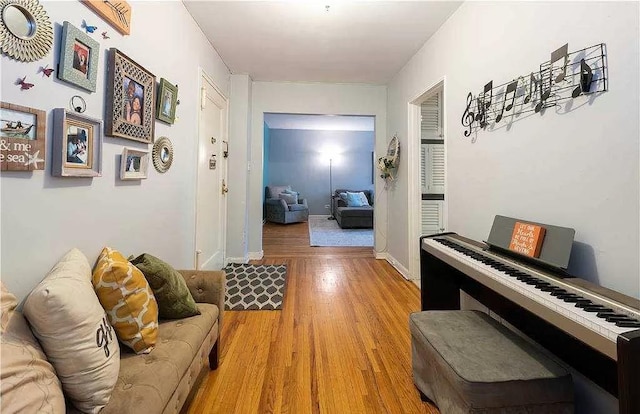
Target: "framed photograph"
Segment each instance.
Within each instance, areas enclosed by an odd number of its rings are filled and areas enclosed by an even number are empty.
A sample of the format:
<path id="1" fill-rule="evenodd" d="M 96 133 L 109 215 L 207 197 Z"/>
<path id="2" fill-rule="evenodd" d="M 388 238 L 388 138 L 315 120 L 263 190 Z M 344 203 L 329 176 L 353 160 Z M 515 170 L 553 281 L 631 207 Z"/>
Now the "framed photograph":
<path id="1" fill-rule="evenodd" d="M 135 180 L 146 179 L 147 175 L 149 160 L 149 152 L 125 147 L 122 154 L 121 160 L 120 179 L 123 180 Z"/>
<path id="2" fill-rule="evenodd" d="M 175 115 L 177 103 L 178 87 L 172 84 L 162 77 L 158 89 L 156 111 L 156 118 L 169 124 L 173 124 L 175 120 Z"/>
<path id="3" fill-rule="evenodd" d="M 60 47 L 60 53 L 59 66 L 57 74 L 58 78 L 64 81 L 68 82 L 88 91 L 95 92 L 98 68 L 99 64 L 99 43 L 82 31 L 65 20 L 62 30 L 62 41 Z"/>
<path id="4" fill-rule="evenodd" d="M 46 140 L 46 115 L 45 111 L 13 104 L 1 102 L 0 109 L 0 171 L 23 171 L 44 170 L 45 166 Z"/>
<path id="5" fill-rule="evenodd" d="M 109 58 L 107 69 L 106 109 L 105 126 L 105 135 L 124 138 L 147 143 L 153 143 L 155 113 L 155 76 L 132 60 L 117 49 L 113 48 L 109 50 Z"/>
<path id="6" fill-rule="evenodd" d="M 102 121 L 60 108 L 55 108 L 53 112 L 54 118 L 52 175 L 63 177 L 96 177 L 101 176 L 102 152 Z"/>

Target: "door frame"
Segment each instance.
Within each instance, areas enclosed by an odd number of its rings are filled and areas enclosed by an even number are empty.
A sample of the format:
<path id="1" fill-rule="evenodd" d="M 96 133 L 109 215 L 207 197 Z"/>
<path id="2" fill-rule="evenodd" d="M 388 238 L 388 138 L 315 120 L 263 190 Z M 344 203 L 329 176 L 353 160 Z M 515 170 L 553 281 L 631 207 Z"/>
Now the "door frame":
<path id="1" fill-rule="evenodd" d="M 443 227 L 448 228 L 448 195 L 447 164 L 446 158 L 448 141 L 446 110 L 446 77 L 443 77 L 426 88 L 407 103 L 408 109 L 408 137 L 407 141 L 408 167 L 408 201 L 409 211 L 407 232 L 409 251 L 409 269 L 410 279 L 420 287 L 420 248 L 418 242 L 421 232 L 421 210 L 422 194 L 420 178 L 420 147 L 421 143 L 420 128 L 420 104 L 436 93 L 442 91 L 442 121 L 445 150 L 445 199 L 443 205 Z"/>
<path id="2" fill-rule="evenodd" d="M 208 75 L 202 67 L 198 68 L 197 119 L 198 121 L 196 139 L 194 143 L 195 147 L 196 161 L 194 164 L 195 175 L 194 208 L 194 230 L 193 234 L 194 246 L 193 256 L 194 264 L 194 269 L 199 270 L 198 265 L 203 266 L 198 263 L 197 244 L 198 203 L 198 182 L 199 178 L 198 169 L 198 163 L 200 160 L 200 135 L 202 119 L 202 110 L 204 82 L 206 80 L 223 99 L 226 106 L 226 116 L 223 134 L 227 141 L 229 140 L 229 98 L 218 86 L 214 81 L 212 77 Z M 227 266 L 226 245 L 227 215 L 227 196 L 223 196 L 221 205 L 222 239 L 222 245 L 223 265 Z M 218 162 L 218 167 L 223 169 L 222 175 L 228 185 L 228 160 L 220 156 Z M 205 265 L 208 261 L 203 263 Z"/>

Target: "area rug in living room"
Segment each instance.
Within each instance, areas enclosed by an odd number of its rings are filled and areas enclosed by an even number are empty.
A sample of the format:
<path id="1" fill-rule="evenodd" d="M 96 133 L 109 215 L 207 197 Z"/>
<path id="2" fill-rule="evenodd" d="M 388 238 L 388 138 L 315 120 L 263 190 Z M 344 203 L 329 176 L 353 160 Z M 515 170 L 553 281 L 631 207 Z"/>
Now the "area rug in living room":
<path id="1" fill-rule="evenodd" d="M 287 265 L 259 265 L 232 263 L 223 269 L 226 273 L 226 287 L 225 310 L 281 310 L 285 291 L 287 270 Z"/>
<path id="2" fill-rule="evenodd" d="M 329 220 L 327 216 L 309 216 L 308 222 L 309 226 L 310 246 L 316 246 L 327 247 L 331 246 L 368 247 L 372 247 L 374 242 L 373 229 L 344 229 L 340 228 L 336 220 Z"/>

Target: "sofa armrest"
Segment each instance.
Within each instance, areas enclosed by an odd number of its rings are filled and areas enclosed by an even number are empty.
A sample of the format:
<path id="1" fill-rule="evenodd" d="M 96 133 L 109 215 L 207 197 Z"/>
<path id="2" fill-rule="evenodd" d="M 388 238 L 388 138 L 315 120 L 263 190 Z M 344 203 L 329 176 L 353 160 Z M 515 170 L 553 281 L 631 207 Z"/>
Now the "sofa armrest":
<path id="1" fill-rule="evenodd" d="M 197 302 L 214 304 L 218 306 L 219 312 L 218 323 L 219 321 L 219 329 L 222 329 L 222 323 L 225 304 L 226 280 L 226 275 L 224 271 L 208 271 L 186 270 L 177 270 L 184 278 L 189 289 L 196 303 Z"/>
<path id="2" fill-rule="evenodd" d="M 298 203 L 303 205 L 307 207 L 308 207 L 307 199 L 303 198 L 302 198 L 298 200 Z"/>

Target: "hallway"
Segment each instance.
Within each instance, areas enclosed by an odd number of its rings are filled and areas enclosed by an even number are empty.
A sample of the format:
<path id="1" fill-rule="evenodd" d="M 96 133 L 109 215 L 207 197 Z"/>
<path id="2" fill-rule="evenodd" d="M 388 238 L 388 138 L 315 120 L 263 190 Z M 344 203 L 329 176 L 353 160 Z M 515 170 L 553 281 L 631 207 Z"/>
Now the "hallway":
<path id="1" fill-rule="evenodd" d="M 190 407 L 189 413 L 330 413 L 438 413 L 421 401 L 412 382 L 408 314 L 420 308 L 419 291 L 413 283 L 406 281 L 387 261 L 374 259 L 371 248 L 355 248 L 309 247 L 308 224 L 304 223 L 285 225 L 267 223 L 263 229 L 264 259 L 252 263 L 261 264 L 288 264 L 288 276 L 283 311 L 225 311 L 222 333 L 222 359 L 219 369 L 208 374 Z"/>

